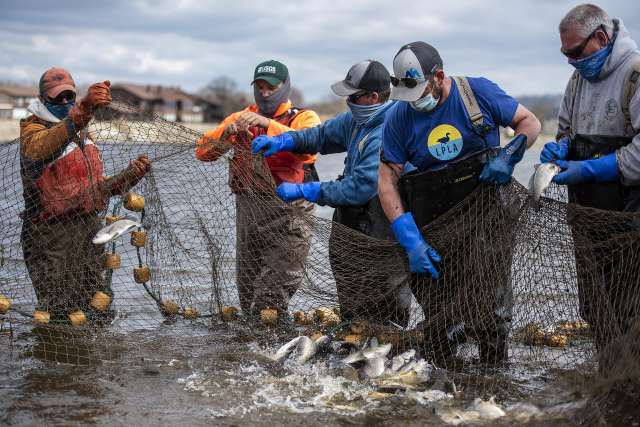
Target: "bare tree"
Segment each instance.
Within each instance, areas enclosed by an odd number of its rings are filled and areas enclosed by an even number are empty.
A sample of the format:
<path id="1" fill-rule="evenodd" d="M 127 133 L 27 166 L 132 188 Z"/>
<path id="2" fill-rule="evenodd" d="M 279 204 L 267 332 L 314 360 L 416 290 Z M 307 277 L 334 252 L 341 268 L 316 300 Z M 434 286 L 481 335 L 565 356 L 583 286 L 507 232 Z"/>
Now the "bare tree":
<path id="1" fill-rule="evenodd" d="M 226 116 L 245 107 L 248 102 L 249 97 L 243 92 L 239 90 L 236 82 L 231 78 L 227 76 L 221 76 L 215 78 L 204 88 L 200 91 L 200 95 L 204 98 L 212 101 L 221 105 L 223 115 Z"/>

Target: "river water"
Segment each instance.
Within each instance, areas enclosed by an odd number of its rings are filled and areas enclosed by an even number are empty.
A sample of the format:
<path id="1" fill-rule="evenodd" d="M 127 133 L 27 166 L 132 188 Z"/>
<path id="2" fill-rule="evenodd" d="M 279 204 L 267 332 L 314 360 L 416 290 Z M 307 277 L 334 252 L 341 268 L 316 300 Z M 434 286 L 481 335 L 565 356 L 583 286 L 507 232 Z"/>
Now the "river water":
<path id="1" fill-rule="evenodd" d="M 301 366 L 294 363 L 275 364 L 267 358 L 282 342 L 276 332 L 248 324 L 179 320 L 173 323 L 165 322 L 148 296 L 124 272 L 118 271 L 113 279 L 116 295 L 126 295 L 119 307 L 136 307 L 129 311 L 123 308 L 106 336 L 90 337 L 36 334 L 27 322 L 3 322 L 0 336 L 0 425 L 157 425 L 161 424 L 212 425 L 270 424 L 279 425 L 440 425 L 453 408 L 464 411 L 475 397 L 490 397 L 483 393 L 490 389 L 502 407 L 507 409 L 507 416 L 491 423 L 505 425 L 529 421 L 531 425 L 570 425 L 579 423 L 575 416 L 585 403 L 573 384 L 571 366 L 581 361 L 582 350 L 576 348 L 574 353 L 542 348 L 536 354 L 514 343 L 511 348 L 512 363 L 494 375 L 493 380 L 498 386 L 483 388 L 479 379 L 477 389 L 469 389 L 456 396 L 435 390 L 412 391 L 380 400 L 371 395 L 374 387 L 343 372 L 330 360 L 320 358 Z M 185 242 L 178 234 L 193 225 L 189 215 L 195 206 L 177 206 L 170 201 L 179 196 L 163 189 L 163 176 L 171 175 L 172 188 L 188 188 L 189 182 L 205 165 L 190 165 L 177 157 L 154 164 L 157 185 L 165 199 L 165 214 L 176 233 L 185 253 L 205 252 L 200 241 Z M 0 279 L 18 305 L 33 301 L 16 236 L 5 233 L 2 241 L 5 257 Z M 175 272 L 156 281 L 189 279 L 189 283 L 210 283 L 210 272 L 198 258 L 177 262 L 174 258 Z M 20 209 L 21 193 L 6 184 L 0 199 L 4 229 L 18 229 L 20 220 L 15 214 Z M 320 157 L 317 165 L 321 179 L 335 178 L 342 169 L 343 156 Z M 223 230 L 216 238 L 233 240 L 233 218 L 206 219 L 209 230 Z M 534 148 L 516 170 L 516 179 L 526 183 L 539 153 Z M 4 180 L 15 180 L 16 148 L 4 144 L 1 155 L 14 161 L 12 171 L 5 167 Z M 228 282 L 233 280 L 232 255 L 222 253 L 220 273 Z M 184 303 L 204 288 L 196 286 L 168 295 Z M 122 152 L 122 160 L 106 161 L 107 170 L 116 170 L 124 165 L 135 150 L 130 148 Z M 237 296 L 230 289 L 224 305 L 237 305 Z M 331 209 L 318 207 L 316 215 L 330 219 Z M 122 252 L 123 260 L 136 258 L 130 247 Z M 216 212 L 216 202 L 203 197 L 210 212 Z M 537 361 L 545 358 L 555 363 L 542 367 Z M 566 370 L 566 380 L 557 370 Z M 210 185 L 226 185 L 223 180 Z"/>

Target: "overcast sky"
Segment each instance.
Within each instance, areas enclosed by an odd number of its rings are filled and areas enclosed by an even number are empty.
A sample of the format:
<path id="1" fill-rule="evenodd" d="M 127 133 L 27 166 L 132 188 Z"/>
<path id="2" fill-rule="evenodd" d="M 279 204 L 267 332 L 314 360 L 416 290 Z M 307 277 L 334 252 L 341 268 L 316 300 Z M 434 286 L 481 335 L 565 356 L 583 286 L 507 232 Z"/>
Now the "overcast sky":
<path id="1" fill-rule="evenodd" d="M 559 51 L 558 22 L 578 1 L 541 0 L 461 0 L 408 2 L 388 0 L 295 1 L 281 0 L 264 1 L 144 0 L 83 1 L 7 0 L 0 2 L 0 79 L 35 83 L 45 69 L 54 65 L 67 67 L 79 84 L 105 80 L 174 85 L 191 91 L 199 89 L 219 75 L 230 76 L 248 91 L 255 64 L 266 59 L 277 59 L 289 66 L 293 85 L 299 87 L 309 101 L 327 98 L 330 83 L 343 78 L 352 63 L 369 58 L 379 60 L 389 67 L 398 48 L 405 43 L 418 40 L 429 42 L 440 50 L 447 73 L 489 77 L 513 95 L 561 93 L 572 70 Z M 597 3 L 613 17 L 621 18 L 635 39 L 640 40 L 640 0 L 604 0 Z"/>

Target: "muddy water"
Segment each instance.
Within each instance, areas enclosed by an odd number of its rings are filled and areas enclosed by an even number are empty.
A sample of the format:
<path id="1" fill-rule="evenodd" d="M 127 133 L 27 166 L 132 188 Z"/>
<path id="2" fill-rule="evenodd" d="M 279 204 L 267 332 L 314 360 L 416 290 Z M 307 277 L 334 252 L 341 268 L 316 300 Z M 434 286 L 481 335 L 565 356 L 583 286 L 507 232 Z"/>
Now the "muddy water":
<path id="1" fill-rule="evenodd" d="M 470 386 L 457 396 L 436 390 L 416 390 L 378 400 L 369 394 L 375 390 L 371 384 L 343 371 L 332 357 L 319 358 L 302 367 L 294 363 L 274 364 L 267 358 L 285 338 L 254 325 L 180 321 L 172 324 L 164 323 L 142 292 L 123 278 L 115 278 L 116 292 L 127 293 L 127 303 L 140 306 L 138 313 L 122 312 L 110 330 L 115 334 L 89 341 L 63 336 L 40 337 L 26 324 L 3 324 L 0 336 L 0 425 L 67 425 L 71 424 L 120 425 L 152 425 L 165 424 L 212 425 L 266 424 L 281 425 L 370 425 L 442 425 L 445 419 L 455 422 L 477 396 L 487 397 L 486 392 L 497 394 L 499 404 L 508 411 L 498 422 L 467 418 L 468 423 L 510 425 L 528 420 L 534 425 L 571 425 L 583 404 L 581 395 L 566 383 L 557 383 L 558 371 L 540 369 L 540 358 L 548 358 L 555 369 L 575 363 L 575 358 L 563 360 L 563 353 L 543 348 L 535 356 L 527 349 L 512 345 L 512 365 L 492 375 L 492 386 L 486 386 L 481 375 L 465 383 Z M 9 251 L 14 255 L 0 278 L 24 277 L 15 241 Z M 319 161 L 321 178 L 330 179 L 339 173 L 343 162 L 338 158 Z M 536 154 L 529 154 L 516 175 L 526 180 Z M 196 266 L 180 273 L 186 277 L 208 280 L 204 272 Z M 14 209 L 17 202 L 4 195 L 3 207 Z M 181 206 L 172 206 L 173 221 L 180 221 Z M 31 300 L 28 288 L 16 300 Z M 329 218 L 331 210 L 319 209 L 318 215 Z M 222 268 L 222 274 L 232 274 L 232 266 Z M 156 169 L 171 168 L 170 163 Z"/>

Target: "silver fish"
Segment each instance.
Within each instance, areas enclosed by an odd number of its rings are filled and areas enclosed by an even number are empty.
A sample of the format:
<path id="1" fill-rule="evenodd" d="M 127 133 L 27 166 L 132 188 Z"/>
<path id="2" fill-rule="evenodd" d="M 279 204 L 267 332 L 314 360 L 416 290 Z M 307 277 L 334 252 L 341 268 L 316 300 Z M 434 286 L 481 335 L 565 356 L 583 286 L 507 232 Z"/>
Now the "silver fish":
<path id="1" fill-rule="evenodd" d="M 296 361 L 301 364 L 305 363 L 317 353 L 318 349 L 328 344 L 330 340 L 328 336 L 320 336 L 315 342 L 308 337 L 303 335 L 293 339 L 278 349 L 275 355 L 270 358 L 278 363 L 283 360 L 296 349 L 298 355 Z"/>
<path id="2" fill-rule="evenodd" d="M 411 349 L 397 356 L 392 359 L 391 372 L 397 372 L 411 360 L 415 355 L 415 350 Z"/>
<path id="3" fill-rule="evenodd" d="M 121 219 L 103 228 L 97 232 L 92 241 L 95 245 L 105 244 L 110 242 L 114 240 L 137 227 L 141 227 L 141 223 L 127 219 Z"/>
<path id="4" fill-rule="evenodd" d="M 310 337 L 305 336 L 301 336 L 297 346 L 299 355 L 297 359 L 296 359 L 298 363 L 302 364 L 309 360 L 317 351 L 317 347 L 314 341 L 309 338 Z"/>
<path id="5" fill-rule="evenodd" d="M 506 415 L 505 411 L 501 408 L 495 403 L 495 398 L 491 397 L 489 401 L 485 401 L 480 398 L 475 399 L 472 405 L 472 409 L 476 411 L 480 414 L 480 418 L 485 419 L 496 419 L 502 417 Z"/>
<path id="6" fill-rule="evenodd" d="M 385 344 L 367 348 L 356 352 L 354 352 L 341 361 L 346 364 L 352 364 L 361 361 L 371 359 L 381 358 L 385 358 L 393 346 L 390 344 Z M 373 345 L 377 344 L 377 340 Z"/>
<path id="7" fill-rule="evenodd" d="M 542 194 L 550 184 L 554 176 L 558 174 L 562 169 L 554 163 L 544 163 L 539 165 L 535 166 L 535 171 L 530 180 L 529 185 L 529 192 L 532 197 L 535 204 L 538 204 Z"/>
<path id="8" fill-rule="evenodd" d="M 363 371 L 367 378 L 376 378 L 382 375 L 385 371 L 385 367 L 386 357 L 376 357 L 378 358 L 367 359 Z"/>
<path id="9" fill-rule="evenodd" d="M 302 337 L 300 336 L 293 339 L 279 348 L 275 354 L 275 355 L 271 357 L 274 361 L 279 362 L 285 359 L 293 350 L 293 349 L 297 347 Z"/>

